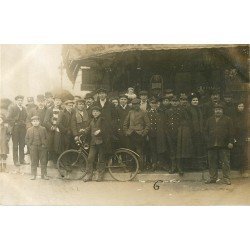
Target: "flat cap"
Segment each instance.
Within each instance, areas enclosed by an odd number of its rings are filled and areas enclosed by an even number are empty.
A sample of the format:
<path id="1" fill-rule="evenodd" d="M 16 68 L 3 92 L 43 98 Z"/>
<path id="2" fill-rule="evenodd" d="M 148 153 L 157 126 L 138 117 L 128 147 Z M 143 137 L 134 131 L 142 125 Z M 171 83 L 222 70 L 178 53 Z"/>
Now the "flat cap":
<path id="1" fill-rule="evenodd" d="M 218 108 L 216 109 L 224 109 L 224 106 L 221 104 L 219 103 L 215 105 L 214 108 L 214 109 Z"/>
<path id="2" fill-rule="evenodd" d="M 31 121 L 36 120 L 40 120 L 39 116 L 32 116 L 31 119 Z"/>
<path id="3" fill-rule="evenodd" d="M 53 97 L 53 94 L 50 92 L 45 92 L 45 98 Z"/>
<path id="4" fill-rule="evenodd" d="M 74 100 L 66 100 L 64 103 L 65 105 L 70 104 L 74 104 L 75 103 Z"/>
<path id="5" fill-rule="evenodd" d="M 144 95 L 146 95 L 147 97 L 148 93 L 148 92 L 144 90 L 143 90 L 139 92 L 139 96 Z"/>
<path id="6" fill-rule="evenodd" d="M 137 98 L 134 99 L 130 102 L 133 104 L 140 104 L 141 102 L 141 100 Z"/>
<path id="7" fill-rule="evenodd" d="M 174 97 L 170 100 L 174 101 L 178 101 L 178 100 L 177 96 L 172 96 Z"/>
<path id="8" fill-rule="evenodd" d="M 160 100 L 158 98 L 154 97 L 153 97 L 149 99 L 149 102 L 152 103 L 156 103 Z"/>
<path id="9" fill-rule="evenodd" d="M 165 94 L 173 94 L 173 90 L 171 89 L 166 89 L 165 92 Z"/>
<path id="10" fill-rule="evenodd" d="M 107 93 L 107 89 L 103 88 L 99 88 L 97 91 L 98 95 L 100 93 Z"/>
<path id="11" fill-rule="evenodd" d="M 128 99 L 128 96 L 124 94 L 121 94 L 120 93 L 119 98 L 124 98 Z"/>
<path id="12" fill-rule="evenodd" d="M 29 102 L 34 101 L 34 97 L 27 97 L 27 101 Z"/>
<path id="13" fill-rule="evenodd" d="M 99 106 L 95 106 L 91 108 L 91 113 L 93 110 L 100 111 L 101 113 L 101 108 Z"/>

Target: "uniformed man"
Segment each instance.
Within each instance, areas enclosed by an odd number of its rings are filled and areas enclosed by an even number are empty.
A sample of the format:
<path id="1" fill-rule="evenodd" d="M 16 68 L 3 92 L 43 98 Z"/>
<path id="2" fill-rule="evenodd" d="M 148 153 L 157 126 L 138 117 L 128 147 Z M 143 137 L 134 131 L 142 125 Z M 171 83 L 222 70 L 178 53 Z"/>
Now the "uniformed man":
<path id="1" fill-rule="evenodd" d="M 205 133 L 208 151 L 208 158 L 210 179 L 205 182 L 207 184 L 216 183 L 218 176 L 218 168 L 221 163 L 223 175 L 223 182 L 228 185 L 231 185 L 230 176 L 230 151 L 233 147 L 234 138 L 233 133 L 233 124 L 232 119 L 227 116 L 223 115 L 223 105 L 217 104 L 214 108 L 214 115 L 208 119 L 206 126 Z"/>
<path id="2" fill-rule="evenodd" d="M 177 171 L 177 148 L 178 128 L 179 128 L 181 121 L 181 109 L 177 106 L 179 105 L 179 101 L 177 97 L 175 96 L 174 96 L 171 101 L 171 107 L 170 109 L 166 111 L 166 130 L 168 149 L 169 147 L 170 152 L 171 166 L 169 170 L 169 173 L 173 173 Z"/>
<path id="3" fill-rule="evenodd" d="M 166 144 L 164 126 L 164 112 L 162 112 L 159 108 L 159 101 L 158 99 L 153 97 L 149 101 L 151 109 L 148 111 L 148 115 L 150 122 L 150 129 L 148 135 L 149 139 L 150 153 L 151 167 L 153 171 L 160 167 L 160 163 L 162 163 L 162 155 L 166 150 Z"/>
<path id="4" fill-rule="evenodd" d="M 14 164 L 15 166 L 19 166 L 21 164 L 26 164 L 24 160 L 24 152 L 25 142 L 26 126 L 27 112 L 25 107 L 23 105 L 24 96 L 19 95 L 15 97 L 15 105 L 11 105 L 9 109 L 8 114 L 7 120 L 11 128 L 12 137 L 13 145 L 13 158 Z"/>

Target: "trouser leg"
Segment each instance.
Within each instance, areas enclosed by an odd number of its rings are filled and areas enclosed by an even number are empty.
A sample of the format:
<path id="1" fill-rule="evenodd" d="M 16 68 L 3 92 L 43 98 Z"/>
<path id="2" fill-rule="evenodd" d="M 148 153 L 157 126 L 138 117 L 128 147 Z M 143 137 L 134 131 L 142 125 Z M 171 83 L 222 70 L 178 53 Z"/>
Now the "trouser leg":
<path id="1" fill-rule="evenodd" d="M 19 130 L 19 136 L 18 134 L 19 138 L 18 140 L 19 142 L 19 159 L 20 163 L 23 163 L 24 161 L 24 153 L 25 141 L 25 137 L 26 131 L 25 127 L 20 127 Z"/>
<path id="2" fill-rule="evenodd" d="M 97 146 L 98 152 L 98 163 L 97 168 L 98 172 L 103 173 L 105 172 L 105 161 L 104 146 L 101 144 Z"/>
<path id="3" fill-rule="evenodd" d="M 86 173 L 89 174 L 93 174 L 93 166 L 97 153 L 97 146 L 95 145 L 91 145 L 90 150 L 88 156 L 88 158 L 86 168 Z"/>
<path id="4" fill-rule="evenodd" d="M 157 141 L 156 137 L 150 137 L 149 139 L 150 153 L 151 159 L 150 159 L 152 164 L 156 164 L 158 161 L 157 145 Z"/>
<path id="5" fill-rule="evenodd" d="M 13 151 L 13 159 L 14 163 L 17 163 L 18 161 L 18 130 L 16 126 L 13 129 L 12 135 Z"/>
<path id="6" fill-rule="evenodd" d="M 39 147 L 37 146 L 32 146 L 30 147 L 30 151 L 31 167 L 31 174 L 35 176 L 37 175 L 37 169 L 39 162 Z"/>
<path id="7" fill-rule="evenodd" d="M 218 153 L 219 153 L 219 159 L 221 162 L 223 177 L 223 179 L 230 179 L 230 150 L 226 149 L 220 149 Z"/>
<path id="8" fill-rule="evenodd" d="M 42 177 L 46 175 L 47 175 L 47 149 L 45 148 L 40 147 L 39 152 L 39 156 L 41 168 L 41 175 Z"/>
<path id="9" fill-rule="evenodd" d="M 213 180 L 217 180 L 218 178 L 218 167 L 219 163 L 218 150 L 216 149 L 212 149 L 208 150 L 208 155 L 209 169 L 210 179 Z"/>

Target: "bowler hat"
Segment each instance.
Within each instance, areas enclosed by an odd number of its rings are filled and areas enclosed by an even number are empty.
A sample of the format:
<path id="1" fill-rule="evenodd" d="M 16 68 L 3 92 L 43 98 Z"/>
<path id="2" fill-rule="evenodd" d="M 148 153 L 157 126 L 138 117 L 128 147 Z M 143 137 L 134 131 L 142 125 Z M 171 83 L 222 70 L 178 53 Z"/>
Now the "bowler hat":
<path id="1" fill-rule="evenodd" d="M 45 100 L 45 99 L 44 95 L 37 95 L 37 102 L 41 102 Z"/>
<path id="2" fill-rule="evenodd" d="M 17 95 L 15 98 L 15 100 L 22 99 L 23 101 L 24 97 L 25 96 L 20 95 Z"/>
<path id="3" fill-rule="evenodd" d="M 50 92 L 45 92 L 45 98 L 53 97 L 53 94 Z"/>
<path id="4" fill-rule="evenodd" d="M 85 100 L 81 98 L 82 99 L 79 99 L 75 100 L 76 105 L 78 103 L 85 103 Z"/>
<path id="5" fill-rule="evenodd" d="M 85 96 L 85 99 L 91 99 L 89 98 L 94 99 L 93 95 L 91 93 L 87 93 Z"/>

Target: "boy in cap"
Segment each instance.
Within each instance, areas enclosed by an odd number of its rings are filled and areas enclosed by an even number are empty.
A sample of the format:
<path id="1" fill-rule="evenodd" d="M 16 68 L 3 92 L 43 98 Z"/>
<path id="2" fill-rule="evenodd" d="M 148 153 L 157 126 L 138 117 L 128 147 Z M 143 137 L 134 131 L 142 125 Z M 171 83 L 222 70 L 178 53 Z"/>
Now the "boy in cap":
<path id="1" fill-rule="evenodd" d="M 24 160 L 24 152 L 25 142 L 26 126 L 27 112 L 25 107 L 23 105 L 23 101 L 24 97 L 20 95 L 19 95 L 15 97 L 15 105 L 11 105 L 8 112 L 7 120 L 11 129 L 12 138 L 13 146 L 13 158 L 14 164 L 15 166 L 19 166 L 21 164 L 26 164 Z"/>
<path id="2" fill-rule="evenodd" d="M 25 139 L 28 146 L 30 150 L 31 168 L 31 172 L 32 176 L 31 180 L 35 180 L 37 175 L 37 168 L 40 161 L 41 169 L 41 178 L 47 180 L 48 180 L 47 173 L 47 143 L 48 137 L 46 129 L 44 127 L 40 126 L 39 117 L 34 115 L 31 119 L 32 127 L 28 129 L 26 135 Z"/>
<path id="3" fill-rule="evenodd" d="M 130 145 L 130 147 L 136 151 L 140 156 L 141 162 L 140 167 L 143 168 L 143 156 L 144 158 L 143 150 L 144 142 L 150 128 L 150 122 L 147 113 L 141 110 L 140 107 L 141 100 L 136 98 L 132 100 L 132 110 L 130 110 L 124 121 L 123 128 L 125 135 L 129 137 Z"/>
<path id="4" fill-rule="evenodd" d="M 6 168 L 6 162 L 7 156 L 9 152 L 9 145 L 8 145 L 10 138 L 11 135 L 10 132 L 8 125 L 7 123 L 6 125 L 6 119 L 5 115 L 1 114 L 0 117 L 0 139 L 1 137 L 0 146 L 0 172 L 5 172 Z"/>
<path id="5" fill-rule="evenodd" d="M 83 132 L 86 135 L 90 135 L 91 139 L 90 140 L 90 150 L 88 156 L 87 164 L 86 169 L 86 174 L 83 180 L 85 182 L 91 181 L 92 180 L 93 172 L 93 165 L 95 161 L 96 158 L 98 158 L 97 169 L 98 175 L 97 180 L 98 182 L 102 181 L 105 173 L 105 167 L 106 155 L 110 153 L 111 152 L 111 148 L 110 135 L 111 135 L 109 126 L 101 115 L 101 108 L 95 105 L 92 109 L 92 114 L 93 118 L 91 121 L 89 125 Z"/>
<path id="6" fill-rule="evenodd" d="M 214 115 L 207 120 L 205 132 L 208 152 L 208 158 L 210 179 L 205 182 L 207 184 L 216 183 L 218 178 L 218 169 L 221 162 L 223 177 L 223 182 L 228 185 L 232 184 L 231 183 L 230 178 L 230 151 L 233 147 L 234 138 L 233 131 L 233 123 L 231 119 L 223 114 L 223 107 L 220 103 L 214 106 Z"/>

